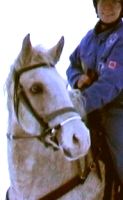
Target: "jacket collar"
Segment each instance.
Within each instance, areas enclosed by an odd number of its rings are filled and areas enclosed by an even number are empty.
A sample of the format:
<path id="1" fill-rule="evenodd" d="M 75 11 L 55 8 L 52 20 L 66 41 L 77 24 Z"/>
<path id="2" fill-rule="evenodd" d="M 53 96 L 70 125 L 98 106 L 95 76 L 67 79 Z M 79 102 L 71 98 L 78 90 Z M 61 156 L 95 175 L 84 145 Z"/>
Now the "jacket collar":
<path id="1" fill-rule="evenodd" d="M 107 33 L 111 32 L 117 28 L 122 22 L 122 19 L 118 19 L 118 20 L 110 24 L 105 24 L 100 20 L 98 21 L 94 29 L 95 34 L 97 35 L 101 33 Z"/>

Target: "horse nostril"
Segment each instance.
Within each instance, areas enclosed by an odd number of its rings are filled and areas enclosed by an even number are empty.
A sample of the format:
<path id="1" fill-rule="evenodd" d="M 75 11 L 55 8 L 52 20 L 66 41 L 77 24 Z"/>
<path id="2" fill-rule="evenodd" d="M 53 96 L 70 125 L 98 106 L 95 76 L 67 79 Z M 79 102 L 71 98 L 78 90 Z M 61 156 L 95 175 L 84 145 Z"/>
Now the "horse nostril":
<path id="1" fill-rule="evenodd" d="M 75 134 L 73 136 L 73 142 L 75 145 L 79 144 L 79 141 Z"/>
<path id="2" fill-rule="evenodd" d="M 71 152 L 70 153 L 69 149 L 67 149 L 63 148 L 64 154 L 68 157 L 72 157 Z"/>

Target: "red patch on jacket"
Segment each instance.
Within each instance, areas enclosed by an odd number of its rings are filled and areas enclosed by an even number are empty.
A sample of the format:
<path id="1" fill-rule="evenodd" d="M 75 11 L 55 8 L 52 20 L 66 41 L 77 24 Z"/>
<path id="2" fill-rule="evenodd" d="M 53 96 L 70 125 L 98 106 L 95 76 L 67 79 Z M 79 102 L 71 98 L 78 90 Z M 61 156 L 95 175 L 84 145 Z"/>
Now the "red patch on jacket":
<path id="1" fill-rule="evenodd" d="M 117 62 L 115 61 L 110 61 L 108 65 L 109 68 L 114 69 L 117 67 Z"/>

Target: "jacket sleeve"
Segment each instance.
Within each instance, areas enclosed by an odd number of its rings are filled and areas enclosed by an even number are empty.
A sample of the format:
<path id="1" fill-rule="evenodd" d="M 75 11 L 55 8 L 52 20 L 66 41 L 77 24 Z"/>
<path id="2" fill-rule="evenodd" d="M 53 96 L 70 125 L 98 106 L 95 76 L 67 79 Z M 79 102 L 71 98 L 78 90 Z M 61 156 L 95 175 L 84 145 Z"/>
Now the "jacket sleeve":
<path id="1" fill-rule="evenodd" d="M 101 68 L 99 73 L 100 73 L 98 80 L 92 84 L 89 88 L 85 89 L 82 93 L 86 100 L 86 109 L 87 113 L 92 111 L 96 109 L 102 108 L 102 107 L 116 99 L 121 92 L 123 92 L 123 38 L 120 38 L 120 39 L 114 46 L 108 57 L 105 62 L 102 63 L 102 68 Z"/>
<path id="2" fill-rule="evenodd" d="M 71 55 L 70 58 L 70 65 L 67 70 L 66 73 L 68 80 L 68 81 L 72 88 L 76 88 L 76 84 L 79 78 L 83 72 L 80 59 L 79 52 L 79 45 Z"/>
<path id="3" fill-rule="evenodd" d="M 80 54 L 81 52 L 81 54 L 84 53 L 86 48 L 87 48 L 92 32 L 92 30 L 90 30 L 81 41 L 80 43 L 74 51 L 70 56 L 70 65 L 67 70 L 66 73 L 68 80 L 68 81 L 72 88 L 76 88 L 76 83 L 80 76 L 84 73 L 82 64 L 81 60 L 82 58 Z"/>

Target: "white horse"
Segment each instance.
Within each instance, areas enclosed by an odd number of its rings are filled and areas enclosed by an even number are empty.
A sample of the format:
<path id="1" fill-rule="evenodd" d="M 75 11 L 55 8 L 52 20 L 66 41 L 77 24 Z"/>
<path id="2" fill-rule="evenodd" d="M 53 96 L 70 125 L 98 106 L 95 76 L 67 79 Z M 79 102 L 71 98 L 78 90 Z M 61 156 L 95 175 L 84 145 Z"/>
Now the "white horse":
<path id="1" fill-rule="evenodd" d="M 8 131 L 7 135 L 8 141 L 8 159 L 10 179 L 10 187 L 7 193 L 7 199 L 12 200 L 43 200 L 47 199 L 52 200 L 58 199 L 63 200 L 101 200 L 102 196 L 100 195 L 103 187 L 102 183 L 97 176 L 95 171 L 91 171 L 87 179 L 83 185 L 81 183 L 82 174 L 78 169 L 83 161 L 78 158 L 84 157 L 87 153 L 90 147 L 90 138 L 89 131 L 82 121 L 80 116 L 74 107 L 67 90 L 65 82 L 55 69 L 55 65 L 59 60 L 64 44 L 64 38 L 62 37 L 58 43 L 52 48 L 48 50 L 43 49 L 41 46 L 33 47 L 30 40 L 30 35 L 28 34 L 23 41 L 21 52 L 12 66 L 9 73 L 7 81 L 8 107 L 9 116 L 8 123 Z M 46 146 L 50 146 L 47 149 Z M 55 148 L 58 151 L 54 151 Z"/>

